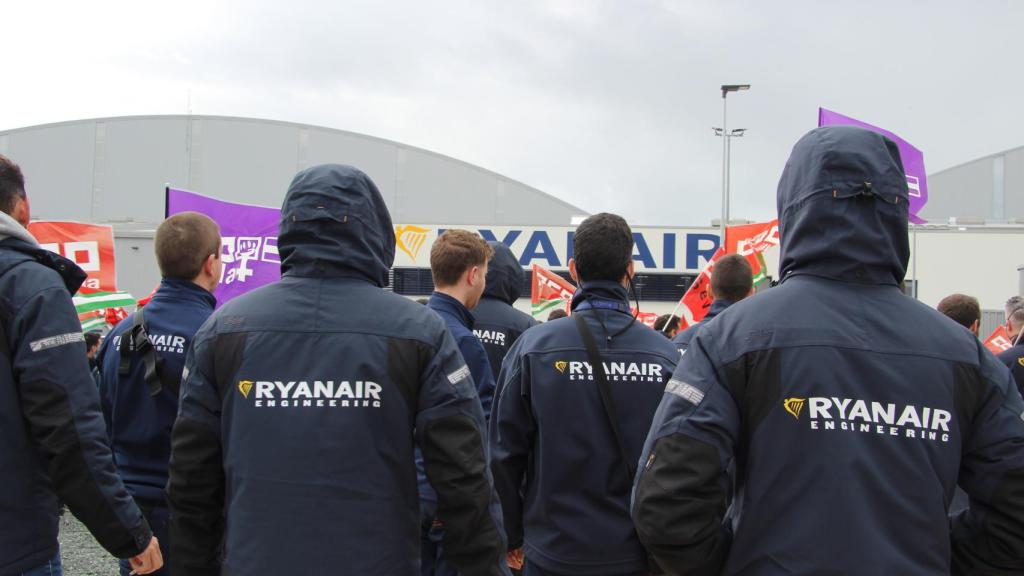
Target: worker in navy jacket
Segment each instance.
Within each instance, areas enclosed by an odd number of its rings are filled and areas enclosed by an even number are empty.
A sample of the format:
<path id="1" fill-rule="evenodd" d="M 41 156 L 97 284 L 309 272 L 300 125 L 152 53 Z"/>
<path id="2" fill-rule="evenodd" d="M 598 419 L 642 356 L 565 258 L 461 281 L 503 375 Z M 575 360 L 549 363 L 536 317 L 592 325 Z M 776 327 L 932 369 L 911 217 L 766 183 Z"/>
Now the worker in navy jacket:
<path id="1" fill-rule="evenodd" d="M 61 573 L 58 539 L 58 517 L 62 501 L 107 551 L 119 558 L 133 558 L 133 568 L 139 573 L 149 573 L 161 567 L 159 544 L 117 474 L 107 440 L 94 381 L 90 375 L 83 333 L 71 299 L 87 275 L 71 261 L 41 248 L 26 228 L 31 217 L 21 168 L 0 155 L 0 387 L 0 574 L 42 574 Z"/>
<path id="2" fill-rule="evenodd" d="M 171 507 L 172 575 L 390 574 L 411 576 L 419 573 L 419 511 L 413 448 L 422 447 L 428 478 L 439 496 L 437 515 L 444 524 L 446 559 L 461 574 L 505 574 L 505 545 L 499 508 L 486 465 L 484 419 L 472 378 L 441 318 L 427 308 L 384 289 L 395 252 L 394 228 L 382 196 L 368 176 L 349 166 L 321 165 L 297 173 L 284 200 L 278 243 L 283 278 L 232 300 L 215 312 L 197 334 L 186 364 L 178 417 L 174 425 L 168 494 Z"/>
<path id="3" fill-rule="evenodd" d="M 883 136 L 860 128 L 832 126 L 813 130 L 796 143 L 777 190 L 781 240 L 781 281 L 777 287 L 729 308 L 699 330 L 669 383 L 644 448 L 634 494 L 633 514 L 640 537 L 660 568 L 668 573 L 694 575 L 836 575 L 890 574 L 941 575 L 1021 574 L 1024 562 L 1024 403 L 1005 367 L 969 332 L 899 290 L 908 265 L 908 186 L 896 144 Z M 970 508 L 949 520 L 946 515 L 958 483 L 970 496 Z"/>
<path id="4" fill-rule="evenodd" d="M 633 274 L 633 238 L 629 227 L 621 217 L 600 213 L 582 222 L 574 235 L 574 258 L 569 265 L 571 276 L 581 284 L 572 300 L 572 315 L 529 329 L 516 341 L 502 368 L 489 439 L 495 480 L 502 505 L 511 548 L 522 548 L 525 574 L 627 575 L 648 573 L 648 562 L 629 515 L 629 499 L 632 477 L 649 426 L 679 354 L 670 341 L 633 318 L 626 289 Z M 604 370 L 626 453 L 624 459 L 594 375 L 599 368 Z M 585 321 L 597 344 L 602 366 L 592 365 L 576 322 L 577 315 Z"/>
<path id="5" fill-rule="evenodd" d="M 738 254 L 730 254 L 722 257 L 714 264 L 708 288 L 709 296 L 712 300 L 712 304 L 705 316 L 699 323 L 690 326 L 675 336 L 672 341 L 680 350 L 685 352 L 692 338 L 700 328 L 732 305 L 754 294 L 752 273 L 752 269 L 747 259 Z"/>
<path id="6" fill-rule="evenodd" d="M 169 217 L 157 227 L 154 239 L 156 258 L 162 277 L 158 290 L 144 308 L 128 316 L 111 331 L 98 354 L 101 405 L 119 474 L 162 544 L 165 566 L 157 574 L 168 574 L 171 562 L 167 536 L 169 513 L 165 496 L 170 455 L 170 432 L 178 410 L 178 394 L 187 351 L 196 332 L 214 310 L 216 300 L 212 293 L 218 285 L 221 274 L 221 240 L 217 224 L 205 215 L 193 212 L 184 212 Z M 128 576 L 132 568 L 126 561 L 121 561 L 121 576 Z"/>
<path id="7" fill-rule="evenodd" d="M 488 266 L 485 289 L 481 300 L 472 311 L 475 320 L 473 331 L 482 344 L 487 354 L 494 379 L 497 380 L 501 365 L 510 348 L 522 333 L 529 328 L 540 324 L 532 316 L 514 308 L 513 305 L 520 296 L 523 282 L 523 269 L 507 245 L 499 242 L 492 241 L 488 243 L 494 251 Z"/>

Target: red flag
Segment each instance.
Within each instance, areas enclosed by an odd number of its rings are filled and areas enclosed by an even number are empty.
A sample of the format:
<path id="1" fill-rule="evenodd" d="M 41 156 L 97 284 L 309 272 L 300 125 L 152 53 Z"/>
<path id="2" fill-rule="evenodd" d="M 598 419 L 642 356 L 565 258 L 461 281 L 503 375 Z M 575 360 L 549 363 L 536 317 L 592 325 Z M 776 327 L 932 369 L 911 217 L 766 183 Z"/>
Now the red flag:
<path id="1" fill-rule="evenodd" d="M 658 314 L 651 312 L 638 312 L 637 310 L 633 310 L 633 313 L 636 317 L 638 321 L 644 324 L 653 329 L 656 321 L 658 317 Z"/>
<path id="2" fill-rule="evenodd" d="M 87 278 L 80 290 L 83 293 L 102 291 L 107 292 L 117 292 L 113 233 L 111 226 L 102 226 L 72 222 L 44 221 L 30 222 L 28 229 L 44 249 L 60 254 L 73 261 L 87 273 Z"/>
<path id="3" fill-rule="evenodd" d="M 725 253 L 722 248 L 719 248 L 705 267 L 683 295 L 679 309 L 680 323 L 680 329 L 696 324 L 705 317 L 713 302 L 708 290 L 710 283 L 711 272 L 715 264 Z"/>
<path id="4" fill-rule="evenodd" d="M 561 307 L 568 313 L 570 312 L 571 299 L 576 289 L 572 284 L 556 274 L 534 263 L 532 270 L 531 295 L 532 315 L 536 317 L 544 315 L 554 308 Z"/>
<path id="5" fill-rule="evenodd" d="M 139 309 L 140 308 L 144 307 L 153 297 L 159 289 L 159 284 L 151 291 L 151 293 L 139 300 L 137 305 Z"/>
<path id="6" fill-rule="evenodd" d="M 984 341 L 984 346 L 990 350 L 994 354 L 998 354 L 1012 347 L 1013 343 L 1010 339 L 1005 327 L 1001 325 Z"/>
<path id="7" fill-rule="evenodd" d="M 755 277 L 761 273 L 761 263 L 757 256 L 773 246 L 777 246 L 780 242 L 778 220 L 776 219 L 768 222 L 726 227 L 726 253 L 734 253 L 742 255 L 747 259 L 751 266 Z"/>
<path id="8" fill-rule="evenodd" d="M 128 313 L 122 306 L 117 308 L 106 308 L 105 319 L 110 326 L 116 326 L 121 321 L 128 317 Z"/>

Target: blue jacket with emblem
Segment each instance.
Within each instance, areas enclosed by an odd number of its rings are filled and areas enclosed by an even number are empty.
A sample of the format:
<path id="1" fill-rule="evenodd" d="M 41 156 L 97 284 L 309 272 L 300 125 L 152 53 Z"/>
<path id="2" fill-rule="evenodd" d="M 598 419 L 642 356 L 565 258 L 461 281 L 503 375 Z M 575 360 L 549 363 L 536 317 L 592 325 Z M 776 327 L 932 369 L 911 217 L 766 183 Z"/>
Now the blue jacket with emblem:
<path id="1" fill-rule="evenodd" d="M 501 365 L 510 348 L 524 331 L 539 324 L 537 320 L 525 313 L 514 308 L 513 304 L 520 296 L 523 279 L 523 269 L 507 245 L 499 242 L 489 241 L 494 253 L 489 263 L 485 289 L 479 304 L 471 311 L 475 319 L 473 331 L 482 344 L 488 358 L 494 379 L 497 380 Z"/>
<path id="2" fill-rule="evenodd" d="M 1020 343 L 1000 353 L 997 358 L 1007 366 L 1010 370 L 1020 391 L 1024 394 L 1024 343 Z"/>
<path id="3" fill-rule="evenodd" d="M 141 553 L 149 543 L 152 533 L 116 472 L 105 432 L 96 388 L 89 372 L 83 333 L 71 297 L 87 276 L 71 261 L 40 248 L 32 236 L 7 214 L 0 213 L 0 345 L 0 565 L 0 574 L 18 574 L 48 562 L 58 551 L 58 516 L 61 500 L 82 521 L 105 550 L 124 559 Z"/>
<path id="4" fill-rule="evenodd" d="M 279 237 L 282 279 L 225 303 L 198 331 L 186 364 L 178 416 L 173 429 L 168 497 L 171 507 L 173 575 L 263 575 L 331 573 L 415 575 L 419 573 L 419 509 L 413 448 L 422 447 L 428 476 L 439 496 L 438 517 L 445 525 L 446 560 L 462 574 L 507 574 L 500 510 L 486 465 L 484 418 L 471 377 L 443 321 L 424 306 L 384 290 L 395 251 L 394 227 L 381 195 L 368 176 L 349 166 L 326 165 L 306 169 L 295 176 L 284 202 Z"/>
<path id="5" fill-rule="evenodd" d="M 511 547 L 523 546 L 526 558 L 543 569 L 560 574 L 626 574 L 647 571 L 647 560 L 628 513 L 631 481 L 621 457 L 576 322 L 572 317 L 552 321 L 528 330 L 517 341 L 503 363 L 489 438 L 495 481 L 502 504 Z M 573 314 L 583 317 L 597 341 L 630 460 L 635 463 L 666 383 L 680 356 L 670 341 L 630 316 L 626 290 L 616 282 L 584 282 L 573 297 Z"/>
<path id="6" fill-rule="evenodd" d="M 178 409 L 178 392 L 164 387 L 153 397 L 145 378 L 145 364 L 133 349 L 130 353 L 129 374 L 120 377 L 121 347 L 128 344 L 126 334 L 132 327 L 136 317 L 134 312 L 115 327 L 105 340 L 97 356 L 100 373 L 100 400 L 117 468 L 126 486 L 135 498 L 162 503 L 168 476 L 168 464 L 170 456 L 170 434 Z M 158 357 L 163 360 L 163 371 L 179 380 L 184 367 L 186 353 L 196 332 L 213 311 L 216 301 L 210 292 L 188 280 L 165 278 L 144 310 L 145 327 Z"/>
<path id="7" fill-rule="evenodd" d="M 908 258 L 908 188 L 896 145 L 881 135 L 854 127 L 821 127 L 797 142 L 778 186 L 781 240 L 781 284 L 731 307 L 699 330 L 670 381 L 646 442 L 634 491 L 633 515 L 642 540 L 662 570 L 675 574 L 714 575 L 1021 574 L 1024 560 L 1024 403 L 1005 367 L 959 324 L 900 292 Z M 948 520 L 947 513 L 958 482 L 970 496 L 970 509 Z"/>
<path id="8" fill-rule="evenodd" d="M 733 304 L 732 302 L 722 299 L 715 299 L 710 308 L 702 320 L 696 324 L 688 327 L 673 338 L 672 341 L 680 351 L 686 351 L 690 342 L 699 329 Z"/>

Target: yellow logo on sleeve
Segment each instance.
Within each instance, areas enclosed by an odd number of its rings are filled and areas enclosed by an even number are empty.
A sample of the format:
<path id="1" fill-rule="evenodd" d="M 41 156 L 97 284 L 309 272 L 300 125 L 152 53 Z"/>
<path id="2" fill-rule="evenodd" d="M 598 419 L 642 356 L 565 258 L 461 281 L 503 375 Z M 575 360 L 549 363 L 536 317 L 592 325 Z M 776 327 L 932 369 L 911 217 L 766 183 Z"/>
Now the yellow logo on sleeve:
<path id="1" fill-rule="evenodd" d="M 565 371 L 568 365 L 568 361 L 556 361 L 554 365 L 555 367 L 559 372 L 564 374 Z"/>

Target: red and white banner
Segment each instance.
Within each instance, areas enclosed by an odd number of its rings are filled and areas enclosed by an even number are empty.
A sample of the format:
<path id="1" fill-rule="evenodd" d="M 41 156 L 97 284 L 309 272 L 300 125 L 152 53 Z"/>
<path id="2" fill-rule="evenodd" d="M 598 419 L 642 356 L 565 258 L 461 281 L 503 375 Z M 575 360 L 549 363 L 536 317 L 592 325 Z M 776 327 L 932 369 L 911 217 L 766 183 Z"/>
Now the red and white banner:
<path id="1" fill-rule="evenodd" d="M 532 313 L 534 317 L 546 316 L 552 309 L 561 308 L 568 314 L 570 310 L 571 300 L 576 288 L 575 286 L 558 275 L 538 265 L 534 264 L 532 268 L 531 297 Z"/>
<path id="2" fill-rule="evenodd" d="M 994 354 L 998 354 L 1012 347 L 1013 343 L 1010 339 L 1005 327 L 1006 326 L 999 326 L 984 342 L 984 346 L 990 350 Z"/>
<path id="3" fill-rule="evenodd" d="M 28 229 L 44 249 L 52 251 L 73 261 L 87 273 L 87 278 L 81 288 L 81 293 L 98 292 L 116 292 L 116 269 L 113 232 L 111 227 L 73 222 L 53 221 L 36 221 L 30 223 Z"/>

